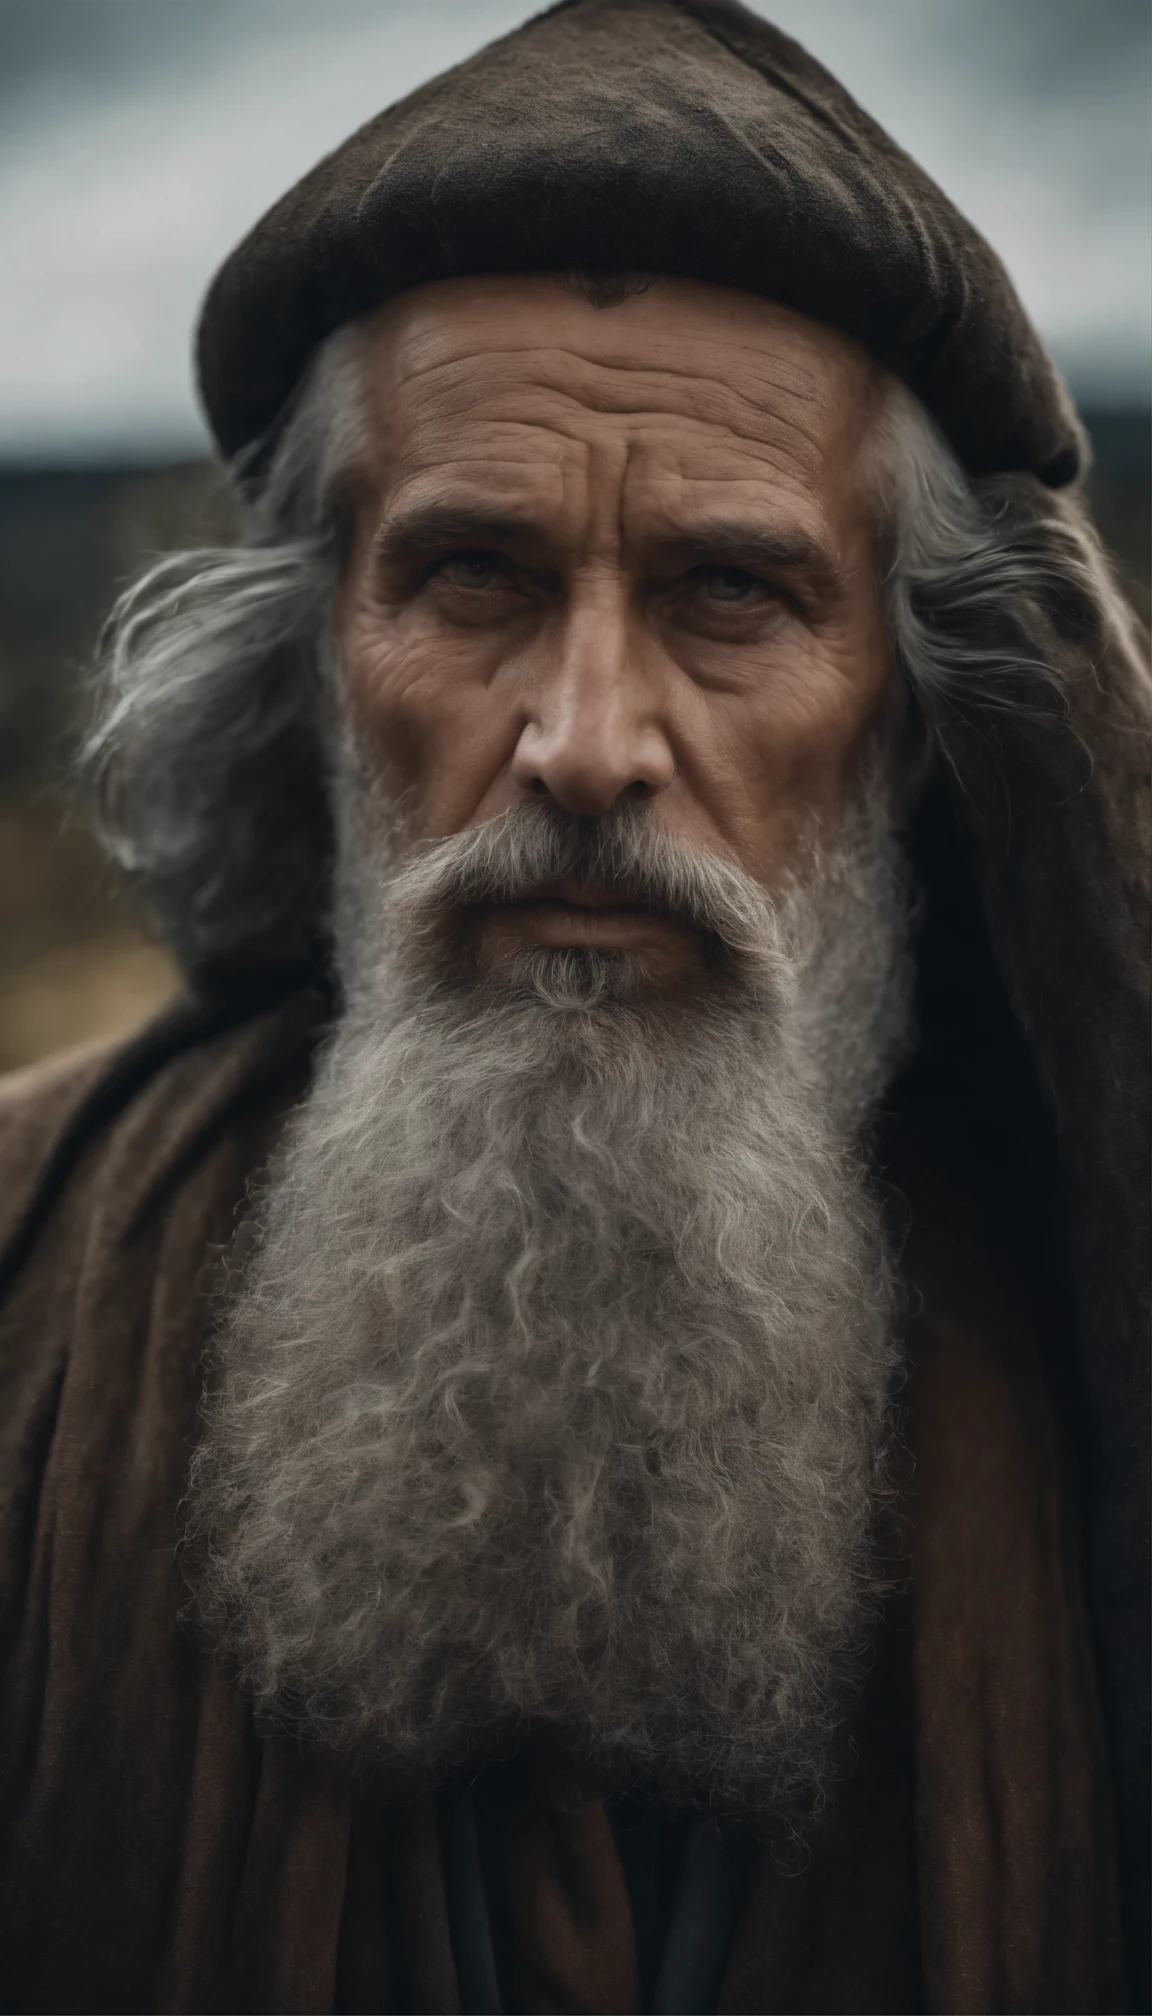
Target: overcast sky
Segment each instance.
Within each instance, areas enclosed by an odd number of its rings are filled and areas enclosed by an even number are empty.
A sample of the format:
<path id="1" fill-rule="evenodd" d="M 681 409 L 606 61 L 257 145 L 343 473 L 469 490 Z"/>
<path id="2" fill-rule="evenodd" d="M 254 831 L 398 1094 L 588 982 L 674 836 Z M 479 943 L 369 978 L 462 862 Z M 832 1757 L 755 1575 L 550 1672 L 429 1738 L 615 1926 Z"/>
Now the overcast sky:
<path id="1" fill-rule="evenodd" d="M 199 300 L 214 267 L 261 211 L 321 155 L 388 102 L 537 10 L 519 0 L 0 0 L 0 458 L 59 459 L 194 452 L 206 439 L 193 397 L 188 346 Z M 1152 290 L 1148 0 L 761 0 L 758 9 L 803 41 L 955 198 L 1004 256 L 1023 297 L 1083 400 L 1146 400 Z"/>

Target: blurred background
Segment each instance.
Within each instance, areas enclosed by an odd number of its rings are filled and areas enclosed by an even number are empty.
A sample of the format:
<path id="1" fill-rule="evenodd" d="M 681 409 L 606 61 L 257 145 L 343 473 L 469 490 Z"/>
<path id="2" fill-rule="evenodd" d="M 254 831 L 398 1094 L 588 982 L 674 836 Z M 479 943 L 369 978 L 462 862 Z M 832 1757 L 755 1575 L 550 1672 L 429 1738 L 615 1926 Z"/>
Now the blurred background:
<path id="1" fill-rule="evenodd" d="M 86 666 L 113 594 L 155 553 L 232 536 L 232 515 L 191 390 L 190 337 L 200 296 L 217 263 L 261 212 L 322 154 L 387 103 L 537 10 L 519 0 L 0 0 L 0 591 L 0 1070 L 132 1025 L 169 994 L 175 977 L 100 859 L 68 797 L 68 765 L 86 703 Z M 766 0 L 757 8 L 804 42 L 952 195 L 1000 252 L 1076 393 L 1094 442 L 1096 508 L 1121 575 L 1143 615 L 1148 616 L 1150 267 L 1149 120 L 1150 18 L 1146 0 Z"/>

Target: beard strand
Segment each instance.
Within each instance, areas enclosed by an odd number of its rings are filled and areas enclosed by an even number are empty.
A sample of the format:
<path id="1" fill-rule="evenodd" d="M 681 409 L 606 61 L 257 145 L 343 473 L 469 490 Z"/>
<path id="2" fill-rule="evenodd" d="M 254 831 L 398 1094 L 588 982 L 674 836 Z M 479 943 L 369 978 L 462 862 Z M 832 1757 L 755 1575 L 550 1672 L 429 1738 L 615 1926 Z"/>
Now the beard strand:
<path id="1" fill-rule="evenodd" d="M 341 934 L 347 1005 L 259 1206 L 260 1244 L 228 1316 L 189 1499 L 189 1558 L 204 1631 L 238 1663 L 263 1715 L 379 1769 L 399 1790 L 506 1753 L 528 1730 L 544 1732 L 618 1783 L 642 1780 L 670 1799 L 758 1817 L 810 1811 L 875 1599 L 868 1536 L 882 1476 L 893 1349 L 893 1278 L 859 1140 L 907 1023 L 902 880 L 882 801 L 864 798 L 837 856 L 780 905 L 733 867 L 667 844 L 649 819 L 575 823 L 537 806 L 396 864 L 361 819 L 342 874 Z M 706 984 L 680 1006 L 648 999 L 642 965 L 621 955 L 540 952 L 478 979 L 444 921 L 466 903 L 516 893 L 576 869 L 689 917 L 713 944 Z"/>

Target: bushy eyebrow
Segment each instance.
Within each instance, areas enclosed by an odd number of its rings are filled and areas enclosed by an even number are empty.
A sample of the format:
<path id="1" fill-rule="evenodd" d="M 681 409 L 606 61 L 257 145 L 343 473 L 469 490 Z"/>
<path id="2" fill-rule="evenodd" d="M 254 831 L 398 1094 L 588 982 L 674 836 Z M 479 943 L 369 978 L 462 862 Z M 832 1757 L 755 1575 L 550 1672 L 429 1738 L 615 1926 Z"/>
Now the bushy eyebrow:
<path id="1" fill-rule="evenodd" d="M 538 535 L 538 528 L 530 520 L 504 514 L 494 514 L 477 508 L 426 503 L 389 514 L 380 527 L 374 543 L 377 556 L 386 561 L 403 557 L 408 554 L 453 548 L 479 548 L 510 545 Z"/>
<path id="2" fill-rule="evenodd" d="M 689 527 L 669 526 L 650 542 L 666 561 L 684 569 L 702 566 L 762 568 L 773 573 L 806 577 L 814 584 L 834 589 L 842 585 L 842 573 L 823 545 L 799 530 L 767 528 L 761 521 L 710 518 Z M 472 507 L 427 502 L 389 514 L 375 536 L 376 557 L 385 562 L 401 560 L 408 555 L 453 549 L 499 549 L 541 540 L 541 529 L 535 519 Z"/>
<path id="3" fill-rule="evenodd" d="M 682 557 L 687 565 L 747 565 L 792 572 L 836 572 L 832 558 L 817 541 L 799 532 L 768 529 L 754 521 L 710 520 L 705 524 L 682 530 L 669 530 L 667 536 L 657 542 L 664 551 Z"/>

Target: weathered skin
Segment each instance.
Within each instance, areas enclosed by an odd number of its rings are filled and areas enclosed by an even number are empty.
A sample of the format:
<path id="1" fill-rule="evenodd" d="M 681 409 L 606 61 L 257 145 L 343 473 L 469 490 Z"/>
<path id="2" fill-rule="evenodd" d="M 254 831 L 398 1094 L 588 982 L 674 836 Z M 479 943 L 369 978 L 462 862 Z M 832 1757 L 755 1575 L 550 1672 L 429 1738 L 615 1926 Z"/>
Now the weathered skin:
<path id="1" fill-rule="evenodd" d="M 355 480 L 356 536 L 340 604 L 340 634 L 353 716 L 413 806 L 417 834 L 441 837 L 494 817 L 519 800 L 544 793 L 575 814 L 600 815 L 622 794 L 655 799 L 668 830 L 729 855 L 769 887 L 786 875 L 815 820 L 833 827 L 859 758 L 893 701 L 876 553 L 876 508 L 866 451 L 884 376 L 847 337 L 778 306 L 730 289 L 676 279 L 606 310 L 545 275 L 452 280 L 412 290 L 365 323 L 371 427 Z M 687 927 L 636 909 L 597 907 L 596 891 L 563 888 L 545 901 L 484 914 L 478 930 L 481 963 L 523 944 L 630 946 L 671 984 L 695 970 L 699 949 Z"/>

